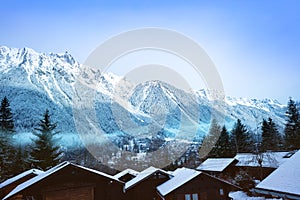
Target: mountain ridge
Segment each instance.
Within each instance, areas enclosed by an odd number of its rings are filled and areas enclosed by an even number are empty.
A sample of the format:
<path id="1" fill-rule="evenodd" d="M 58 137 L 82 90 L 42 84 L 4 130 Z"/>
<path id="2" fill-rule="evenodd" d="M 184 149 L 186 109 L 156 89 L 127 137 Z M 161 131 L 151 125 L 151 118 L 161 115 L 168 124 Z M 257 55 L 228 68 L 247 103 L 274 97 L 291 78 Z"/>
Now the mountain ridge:
<path id="1" fill-rule="evenodd" d="M 4 96 L 8 96 L 16 118 L 15 122 L 18 130 L 29 130 L 36 122 L 46 108 L 51 109 L 54 120 L 58 122 L 58 128 L 64 132 L 76 132 L 73 117 L 73 96 L 76 91 L 75 84 L 78 77 L 88 85 L 96 84 L 98 98 L 96 104 L 101 104 L 98 110 L 98 119 L 104 119 L 104 126 L 109 127 L 109 120 L 116 117 L 121 118 L 129 114 L 134 118 L 136 126 L 145 126 L 152 122 L 167 119 L 168 123 L 163 122 L 158 124 L 165 125 L 167 130 L 171 130 L 179 126 L 184 120 L 188 123 L 196 122 L 199 123 L 198 131 L 204 134 L 208 131 L 215 104 L 225 111 L 225 125 L 230 129 L 233 125 L 236 119 L 239 118 L 253 131 L 257 131 L 259 124 L 263 118 L 271 117 L 278 126 L 281 131 L 284 127 L 285 119 L 284 115 L 286 107 L 275 100 L 267 99 L 260 100 L 256 99 L 238 98 L 230 97 L 226 96 L 223 103 L 211 102 L 209 96 L 210 91 L 204 90 L 200 90 L 195 92 L 192 97 L 187 93 L 165 83 L 158 81 L 151 81 L 147 83 L 140 84 L 134 88 L 133 94 L 126 103 L 137 112 L 117 102 L 112 102 L 116 93 L 116 86 L 120 86 L 120 81 L 125 81 L 124 87 L 131 84 L 119 77 L 110 73 L 103 73 L 96 69 L 86 69 L 79 63 L 68 53 L 61 54 L 49 53 L 38 53 L 29 48 L 11 48 L 0 45 L 0 93 Z M 110 115 L 111 118 L 101 115 L 101 109 L 110 112 L 112 103 L 119 110 L 118 113 L 105 113 L 105 115 Z M 145 92 L 150 94 L 146 97 L 144 97 Z M 118 127 L 116 130 L 123 127 Z"/>

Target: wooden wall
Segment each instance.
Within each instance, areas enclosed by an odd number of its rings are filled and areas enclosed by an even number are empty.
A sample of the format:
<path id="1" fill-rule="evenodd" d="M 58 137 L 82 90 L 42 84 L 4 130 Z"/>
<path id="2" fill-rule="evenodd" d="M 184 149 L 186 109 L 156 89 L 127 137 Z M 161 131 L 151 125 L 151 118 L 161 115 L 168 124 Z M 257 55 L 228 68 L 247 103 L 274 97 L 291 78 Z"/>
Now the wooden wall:
<path id="1" fill-rule="evenodd" d="M 123 188 L 123 184 L 108 178 L 71 165 L 68 166 L 58 171 L 54 174 L 44 179 L 21 192 L 22 197 L 28 197 L 33 196 L 37 200 L 49 200 L 72 199 L 85 199 L 89 200 L 92 199 L 115 200 L 120 200 L 124 199 Z"/>
<path id="2" fill-rule="evenodd" d="M 170 179 L 169 176 L 164 174 L 158 173 L 159 174 L 154 174 L 146 179 L 140 182 L 136 185 L 126 191 L 126 199 L 131 200 L 151 200 L 158 199 L 158 195 L 156 189 L 157 186 L 161 184 Z"/>
<path id="3" fill-rule="evenodd" d="M 202 173 L 200 175 L 183 185 L 167 195 L 165 197 L 166 200 L 185 200 L 185 196 L 186 194 L 191 196 L 191 200 L 192 200 L 192 196 L 193 194 L 197 194 L 198 198 L 198 200 L 220 200 L 231 199 L 228 197 L 228 193 L 236 189 L 235 187 Z M 223 194 L 221 194 L 220 192 L 221 189 Z"/>

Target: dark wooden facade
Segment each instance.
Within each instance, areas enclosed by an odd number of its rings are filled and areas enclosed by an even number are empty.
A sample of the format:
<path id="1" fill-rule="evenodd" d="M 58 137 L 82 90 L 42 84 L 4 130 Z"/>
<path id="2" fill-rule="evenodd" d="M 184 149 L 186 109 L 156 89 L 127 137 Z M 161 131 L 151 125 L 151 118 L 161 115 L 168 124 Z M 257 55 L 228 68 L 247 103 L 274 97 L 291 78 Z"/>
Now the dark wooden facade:
<path id="1" fill-rule="evenodd" d="M 230 191 L 234 191 L 240 189 L 238 187 L 226 182 L 216 178 L 204 173 L 201 173 L 201 174 L 189 181 L 185 183 L 165 196 L 162 196 L 162 195 L 158 193 L 160 197 L 160 199 L 165 200 L 187 200 L 185 199 L 194 200 L 225 200 L 230 199 L 228 195 Z"/>
<path id="2" fill-rule="evenodd" d="M 157 187 L 174 178 L 175 174 L 171 175 L 163 170 L 152 168 L 147 169 L 134 178 L 125 174 L 125 178 L 133 179 L 126 183 L 126 184 L 115 177 L 90 169 L 66 162 L 51 169 L 29 180 L 30 177 L 26 177 L 26 180 L 21 180 L 15 185 L 22 183 L 9 193 L 8 200 L 22 200 L 26 199 L 43 200 L 63 200 L 67 199 L 78 200 L 133 200 L 137 199 L 146 200 L 164 199 L 173 200 L 187 199 L 192 200 L 206 199 L 213 200 L 228 199 L 228 193 L 239 188 L 229 183 L 205 173 L 194 170 L 193 171 L 200 174 L 186 182 L 183 182 L 180 186 L 164 196 L 158 192 Z"/>
<path id="3" fill-rule="evenodd" d="M 267 167 L 251 166 L 236 166 L 235 171 L 237 173 L 241 172 L 239 171 L 244 171 L 253 179 L 258 180 L 262 180 L 264 179 L 273 172 L 276 168 Z"/>
<path id="4" fill-rule="evenodd" d="M 42 179 L 21 191 L 14 195 L 11 199 L 24 199 L 34 197 L 35 200 L 61 200 L 65 199 L 80 200 L 92 200 L 96 199 L 111 200 L 120 200 L 124 199 L 123 187 L 123 183 L 110 178 L 73 165 L 70 164 L 50 175 Z"/>
<path id="5" fill-rule="evenodd" d="M 161 184 L 170 179 L 169 175 L 160 171 L 158 171 L 152 174 L 148 177 L 142 180 L 136 184 L 126 190 L 126 199 L 131 200 L 152 200 L 159 199 L 156 189 L 157 186 Z"/>

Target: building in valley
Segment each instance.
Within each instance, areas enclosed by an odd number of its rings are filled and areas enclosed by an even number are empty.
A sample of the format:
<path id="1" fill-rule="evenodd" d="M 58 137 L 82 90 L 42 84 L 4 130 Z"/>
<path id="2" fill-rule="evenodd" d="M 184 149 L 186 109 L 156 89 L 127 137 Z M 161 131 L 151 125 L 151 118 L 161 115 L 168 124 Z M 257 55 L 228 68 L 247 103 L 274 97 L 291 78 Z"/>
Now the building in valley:
<path id="1" fill-rule="evenodd" d="M 156 199 L 158 198 L 156 190 L 156 186 L 160 185 L 165 182 L 171 178 L 171 175 L 167 172 L 163 170 L 154 167 L 150 167 L 140 172 L 136 177 L 125 183 L 124 192 L 125 190 L 126 198 L 129 199 L 136 199 L 151 200 Z"/>
<path id="2" fill-rule="evenodd" d="M 202 172 L 193 169 L 183 168 L 179 168 L 172 173 L 173 177 L 169 180 L 158 186 L 157 189 L 158 195 L 161 200 L 174 200 L 172 199 L 181 200 L 218 200 L 225 199 L 223 200 L 229 199 L 228 195 L 230 191 L 240 190 L 240 188 L 230 183 Z"/>
<path id="3" fill-rule="evenodd" d="M 110 175 L 91 169 L 67 162 L 64 162 L 22 183 L 16 187 L 2 199 L 7 200 L 19 200 L 23 199 L 46 200 L 50 199 L 53 200 L 60 200 L 64 199 L 81 200 L 83 199 L 88 200 L 100 199 L 119 200 L 124 199 L 123 187 L 124 183 Z"/>
<path id="4" fill-rule="evenodd" d="M 268 196 L 281 197 L 279 198 L 288 199 L 300 199 L 300 166 L 299 168 L 300 162 L 300 151 L 298 151 L 288 160 L 284 163 L 261 182 L 254 188 L 255 192 Z"/>

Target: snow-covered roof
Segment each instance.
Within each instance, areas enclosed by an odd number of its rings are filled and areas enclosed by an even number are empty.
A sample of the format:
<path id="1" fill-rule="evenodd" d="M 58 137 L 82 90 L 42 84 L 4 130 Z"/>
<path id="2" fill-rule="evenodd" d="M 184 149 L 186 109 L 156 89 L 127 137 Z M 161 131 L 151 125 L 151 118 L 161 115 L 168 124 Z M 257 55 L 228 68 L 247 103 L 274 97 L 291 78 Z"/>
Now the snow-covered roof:
<path id="1" fill-rule="evenodd" d="M 55 172 L 63 168 L 69 164 L 68 162 L 64 162 L 50 169 L 45 172 L 40 174 L 37 176 L 30 179 L 19 185 L 14 189 L 6 196 L 2 199 L 4 200 L 9 198 L 21 191 L 36 183 L 45 178 L 49 176 Z"/>
<path id="2" fill-rule="evenodd" d="M 268 198 L 266 199 L 265 197 L 261 196 L 248 196 L 248 194 L 246 192 L 242 191 L 231 191 L 233 192 L 229 192 L 228 197 L 232 199 L 233 200 L 281 200 L 283 199 L 273 198 Z"/>
<path id="3" fill-rule="evenodd" d="M 260 183 L 256 186 L 256 191 L 260 193 L 265 193 L 260 190 L 267 191 L 276 191 L 280 193 L 290 194 L 297 195 L 300 199 L 300 166 L 299 168 L 300 160 L 300 151 L 298 151 L 287 161 L 283 164 Z"/>
<path id="4" fill-rule="evenodd" d="M 233 162 L 236 160 L 233 158 L 208 158 L 195 169 L 199 170 L 208 171 L 221 172 Z"/>
<path id="5" fill-rule="evenodd" d="M 22 173 L 7 180 L 1 183 L 0 184 L 0 188 L 2 188 L 23 178 L 26 177 L 26 176 L 31 174 L 38 175 L 45 172 L 42 171 L 37 169 L 31 169 L 29 170 L 28 170 Z"/>
<path id="6" fill-rule="evenodd" d="M 140 173 L 139 172 L 132 169 L 126 169 L 122 171 L 114 175 L 115 176 L 113 177 L 118 179 L 123 176 L 127 174 L 134 175 L 132 176 L 136 176 Z"/>
<path id="7" fill-rule="evenodd" d="M 290 158 L 286 156 L 291 152 L 267 152 L 262 154 L 263 158 L 262 166 L 264 167 L 277 168 L 282 164 Z M 239 161 L 238 162 L 236 165 L 236 166 L 255 167 L 259 166 L 257 159 L 257 155 L 256 154 L 246 153 L 238 153 L 234 158 Z"/>
<path id="8" fill-rule="evenodd" d="M 168 194 L 184 184 L 201 174 L 202 172 L 197 171 L 192 169 L 184 168 L 179 168 L 172 173 L 172 174 L 174 177 L 162 184 L 157 187 L 158 192 L 163 196 L 167 195 Z"/>
<path id="9" fill-rule="evenodd" d="M 96 170 L 88 168 L 65 161 L 65 162 L 62 163 L 38 175 L 19 185 L 14 189 L 6 196 L 5 196 L 3 200 L 7 199 L 18 193 L 36 183 L 51 175 L 60 170 L 70 165 L 76 166 L 77 167 L 91 172 L 117 181 L 120 182 L 120 181 L 112 176 Z"/>
<path id="10" fill-rule="evenodd" d="M 107 174 L 103 172 L 101 172 L 97 170 L 93 169 L 78 165 L 71 163 L 70 164 L 79 168 L 82 168 L 83 169 L 99 175 L 103 176 L 107 178 L 112 179 L 116 181 L 120 182 L 118 179 L 111 175 Z"/>
<path id="11" fill-rule="evenodd" d="M 171 175 L 165 171 L 158 168 L 152 167 L 152 166 L 144 170 L 139 173 L 138 174 L 137 176 L 126 183 L 125 182 L 125 186 L 124 189 L 126 190 L 130 188 L 141 181 L 145 180 L 147 178 L 153 174 L 157 172 L 161 172 L 160 173 Z"/>

